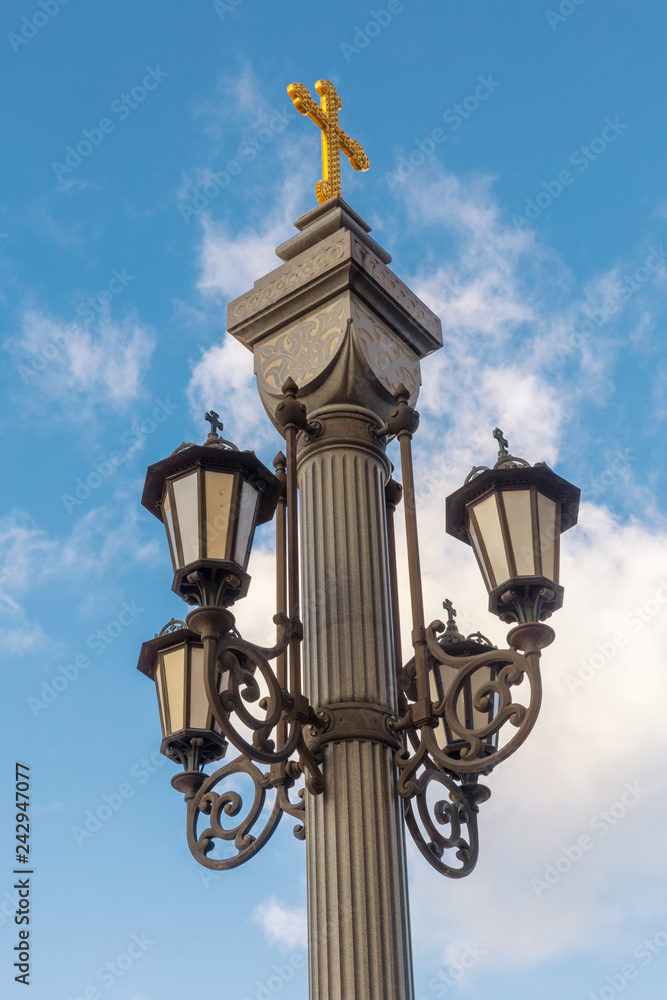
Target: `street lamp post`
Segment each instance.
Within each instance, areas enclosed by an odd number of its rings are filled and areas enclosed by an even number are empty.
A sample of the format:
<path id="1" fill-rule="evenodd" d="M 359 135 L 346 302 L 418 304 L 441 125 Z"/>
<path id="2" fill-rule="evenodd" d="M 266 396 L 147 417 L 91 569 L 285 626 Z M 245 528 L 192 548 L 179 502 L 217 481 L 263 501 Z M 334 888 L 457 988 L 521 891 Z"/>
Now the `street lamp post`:
<path id="1" fill-rule="evenodd" d="M 420 386 L 420 360 L 442 345 L 440 320 L 388 267 L 391 258 L 369 235 L 369 226 L 340 198 L 339 148 L 358 170 L 368 168 L 364 152 L 337 124 L 341 101 L 330 83 L 318 80 L 319 107 L 301 84 L 289 88 L 296 105 L 322 128 L 325 168 L 317 192 L 320 205 L 297 221 L 298 234 L 276 250 L 283 263 L 228 306 L 228 331 L 253 352 L 259 393 L 268 415 L 287 443 L 270 473 L 256 457 L 219 438 L 218 414 L 207 414 L 212 429 L 204 446 L 185 445 L 148 471 L 143 503 L 165 524 L 174 568 L 174 590 L 194 607 L 184 623 L 173 623 L 142 647 L 139 668 L 156 681 L 163 735 L 162 751 L 184 767 L 171 783 L 186 795 L 188 844 L 196 860 L 212 869 L 229 869 L 249 859 L 267 842 L 285 812 L 297 820 L 294 832 L 307 846 L 310 997 L 317 1000 L 413 1000 L 404 828 L 433 867 L 450 878 L 467 875 L 477 862 L 477 810 L 490 792 L 477 780 L 524 742 L 540 711 L 540 652 L 555 636 L 542 620 L 563 604 L 557 561 L 560 533 L 576 523 L 579 491 L 546 467 L 511 457 L 499 429 L 500 454 L 494 469 L 474 468 L 464 486 L 447 499 L 447 531 L 473 546 L 490 596 L 490 610 L 512 625 L 506 649 L 498 650 L 479 634 L 461 636 L 449 601 L 447 625 L 424 620 L 411 441 L 420 421 L 414 406 Z M 238 635 L 230 607 L 248 592 L 247 565 L 255 526 L 276 512 L 277 582 L 276 645 L 262 649 Z M 402 666 L 398 626 L 398 582 L 393 522 L 401 494 L 406 524 L 414 657 Z M 387 445 L 398 439 L 403 489 L 392 479 Z M 230 745 L 239 753 L 210 775 L 203 766 L 224 756 Z M 238 790 L 239 775 L 253 788 L 249 803 Z"/>

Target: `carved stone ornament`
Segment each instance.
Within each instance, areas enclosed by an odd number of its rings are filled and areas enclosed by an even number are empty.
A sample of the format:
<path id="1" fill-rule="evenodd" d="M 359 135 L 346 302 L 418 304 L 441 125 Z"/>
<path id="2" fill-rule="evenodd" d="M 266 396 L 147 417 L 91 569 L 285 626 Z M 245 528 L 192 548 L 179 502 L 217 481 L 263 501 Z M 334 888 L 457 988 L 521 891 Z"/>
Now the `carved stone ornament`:
<path id="1" fill-rule="evenodd" d="M 256 348 L 255 369 L 258 376 L 263 381 L 268 392 L 281 396 L 282 388 L 288 377 L 292 378 L 301 389 L 316 378 L 326 373 L 330 363 L 337 353 L 343 340 L 347 324 L 344 302 L 342 298 L 298 323 L 267 338 Z"/>
<path id="2" fill-rule="evenodd" d="M 364 356 L 374 374 L 392 396 L 402 382 L 409 392 L 412 401 L 416 400 L 420 384 L 419 360 L 374 314 L 354 298 L 351 303 L 351 313 L 358 342 Z"/>
<path id="3" fill-rule="evenodd" d="M 273 279 L 270 274 L 256 284 L 256 288 L 230 303 L 230 320 L 237 321 L 246 320 L 288 294 L 303 286 L 343 259 L 346 254 L 346 235 L 344 230 L 340 230 L 337 234 L 319 244 L 311 250 L 301 255 L 294 261 L 278 269 Z"/>
<path id="4" fill-rule="evenodd" d="M 399 278 L 366 246 L 358 238 L 351 236 L 351 248 L 352 258 L 360 264 L 368 274 L 396 299 L 400 304 L 435 336 L 440 336 L 440 321 L 436 314 L 432 312 L 424 302 L 415 295 L 403 281 Z"/>
<path id="5" fill-rule="evenodd" d="M 268 413 L 273 417 L 277 405 L 282 397 L 282 387 L 289 376 L 299 387 L 299 396 L 311 413 L 320 407 L 339 403 L 370 408 L 383 421 L 394 406 L 393 394 L 401 382 L 407 385 L 413 403 L 418 395 L 420 383 L 419 359 L 391 329 L 353 295 L 343 294 L 325 306 L 305 315 L 299 321 L 269 336 L 255 347 L 255 367 L 260 395 Z"/>

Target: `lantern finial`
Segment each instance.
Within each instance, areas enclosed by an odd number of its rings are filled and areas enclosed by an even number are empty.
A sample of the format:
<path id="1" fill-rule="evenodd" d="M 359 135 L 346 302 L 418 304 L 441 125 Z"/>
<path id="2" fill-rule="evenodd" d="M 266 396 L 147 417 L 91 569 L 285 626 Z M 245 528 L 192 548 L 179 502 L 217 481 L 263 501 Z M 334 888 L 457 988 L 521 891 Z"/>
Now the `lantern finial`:
<path id="1" fill-rule="evenodd" d="M 440 641 L 447 644 L 464 641 L 465 637 L 459 632 L 456 622 L 456 618 L 457 612 L 450 599 L 446 599 L 443 603 L 443 608 L 447 611 L 448 617 L 447 625 L 444 633 Z"/>
<path id="2" fill-rule="evenodd" d="M 508 441 L 499 427 L 496 427 L 493 431 L 493 436 L 497 441 L 499 446 L 498 459 L 499 464 L 509 458 L 508 445 Z"/>
<path id="3" fill-rule="evenodd" d="M 223 430 L 223 424 L 219 419 L 219 414 L 212 409 L 205 413 L 205 420 L 209 422 L 211 426 L 205 445 L 210 446 L 215 446 L 224 448 L 228 448 L 235 451 L 239 450 L 237 446 L 231 442 L 226 440 L 216 433 Z"/>
<path id="4" fill-rule="evenodd" d="M 212 410 L 206 412 L 205 416 L 205 420 L 211 424 L 211 429 L 208 436 L 207 443 L 212 443 L 212 441 L 216 441 L 220 438 L 217 433 L 218 430 L 223 431 L 223 425 L 219 419 L 219 415 L 216 411 Z"/>

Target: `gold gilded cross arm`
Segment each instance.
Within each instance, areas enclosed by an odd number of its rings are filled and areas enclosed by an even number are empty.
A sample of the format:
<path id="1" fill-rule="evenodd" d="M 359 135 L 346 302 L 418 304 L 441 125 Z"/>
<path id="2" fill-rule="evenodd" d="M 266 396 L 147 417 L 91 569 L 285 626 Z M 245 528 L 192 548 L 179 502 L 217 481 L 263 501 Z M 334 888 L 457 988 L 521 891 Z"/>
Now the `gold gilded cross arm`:
<path id="1" fill-rule="evenodd" d="M 369 170 L 370 164 L 367 155 L 359 142 L 350 138 L 338 125 L 338 114 L 342 107 L 342 102 L 333 84 L 326 80 L 318 80 L 314 86 L 321 99 L 320 106 L 312 98 L 307 88 L 302 83 L 291 83 L 286 90 L 300 113 L 307 116 L 317 124 L 321 130 L 322 146 L 323 176 L 316 186 L 317 202 L 321 204 L 332 198 L 341 195 L 340 167 L 340 150 L 347 155 L 353 168 L 358 171 Z"/>

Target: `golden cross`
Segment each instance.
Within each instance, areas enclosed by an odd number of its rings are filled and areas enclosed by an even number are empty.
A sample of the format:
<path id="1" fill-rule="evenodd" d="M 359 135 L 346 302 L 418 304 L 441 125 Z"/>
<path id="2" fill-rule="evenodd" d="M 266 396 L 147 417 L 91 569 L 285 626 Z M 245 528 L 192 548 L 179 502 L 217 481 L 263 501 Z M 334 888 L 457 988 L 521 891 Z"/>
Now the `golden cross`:
<path id="1" fill-rule="evenodd" d="M 353 168 L 358 171 L 369 170 L 370 164 L 367 155 L 359 142 L 350 138 L 338 125 L 338 114 L 342 107 L 342 102 L 333 84 L 327 80 L 318 80 L 314 86 L 321 99 L 321 106 L 314 101 L 305 85 L 298 83 L 291 83 L 286 90 L 301 114 L 309 117 L 321 128 L 323 171 L 323 177 L 316 186 L 316 192 L 318 203 L 322 204 L 332 198 L 341 195 L 340 168 L 340 150 L 347 155 Z"/>

